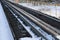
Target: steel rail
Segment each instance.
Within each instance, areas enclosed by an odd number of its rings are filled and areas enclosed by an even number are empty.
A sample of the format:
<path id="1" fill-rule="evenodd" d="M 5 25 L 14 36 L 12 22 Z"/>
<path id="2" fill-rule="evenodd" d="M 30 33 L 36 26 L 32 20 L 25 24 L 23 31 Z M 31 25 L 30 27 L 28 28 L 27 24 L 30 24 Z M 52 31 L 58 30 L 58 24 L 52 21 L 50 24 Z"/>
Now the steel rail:
<path id="1" fill-rule="evenodd" d="M 7 3 L 17 10 L 21 12 L 22 14 L 26 16 L 32 20 L 40 26 L 41 26 L 45 29 L 52 33 L 54 36 L 58 36 L 60 32 L 58 29 L 54 28 L 48 24 L 47 24 L 36 17 L 23 10 L 7 2 Z M 40 24 L 40 22 L 41 22 L 41 23 Z"/>
<path id="2" fill-rule="evenodd" d="M 26 27 L 25 28 L 27 31 Z M 14 13 L 14 15 L 15 15 L 15 14 Z M 19 19 L 18 18 L 18 20 L 19 20 Z M 20 20 L 20 22 L 21 22 L 21 21 Z M 32 25 L 32 24 L 31 23 L 31 25 Z M 40 28 L 40 30 L 41 30 L 41 29 Z M 30 33 L 30 32 L 29 31 L 29 33 Z"/>
<path id="3" fill-rule="evenodd" d="M 52 26 L 53 26 L 58 29 L 60 30 L 60 19 L 58 19 L 49 15 L 47 15 L 41 12 L 39 12 L 35 10 L 33 10 L 29 8 L 25 7 L 21 5 L 15 4 L 17 3 L 13 3 L 9 1 L 8 2 L 10 3 L 18 7 L 19 7 L 25 11 L 35 16 L 45 22 Z M 53 22 L 53 23 L 52 24 L 52 22 Z"/>
<path id="4" fill-rule="evenodd" d="M 46 33 L 36 25 L 30 21 L 26 18 L 24 17 L 19 13 L 18 14 L 25 19 L 22 20 L 26 20 L 28 24 L 29 23 L 32 27 L 34 29 L 38 31 L 36 31 L 38 36 L 38 34 L 42 34 L 40 36 L 42 35 L 49 40 L 51 39 L 48 38 L 50 36 Z M 37 29 L 38 27 L 39 29 L 40 30 Z M 42 33 L 43 31 L 44 35 Z M 15 10 L 14 9 L 14 11 L 15 11 Z M 47 36 L 48 36 L 48 37 L 47 37 Z"/>
<path id="5" fill-rule="evenodd" d="M 26 14 L 29 16 L 32 16 L 30 15 Z M 20 9 L 19 8 L 19 10 L 20 10 Z M 26 12 L 25 11 L 25 13 L 26 13 Z M 35 20 L 36 20 L 36 19 L 35 18 Z M 34 21 L 34 20 L 33 19 L 33 21 Z M 38 23 L 39 23 L 39 22 L 38 21 Z M 54 30 L 55 30 L 55 29 L 54 28 Z M 55 32 L 56 34 L 56 31 Z M 54 32 L 53 31 L 53 33 L 54 33 Z"/>
<path id="6" fill-rule="evenodd" d="M 31 14 L 28 15 L 27 12 L 24 11 L 24 10 L 21 9 L 14 6 L 12 6 L 21 12 L 23 12 L 24 15 L 28 16 L 31 19 L 41 26 L 41 24 L 40 21 L 38 20 L 39 22 L 37 22 L 37 18 L 34 17 L 34 19 L 33 19 L 33 17 L 31 16 Z M 45 28 L 46 30 L 49 30 L 49 32 L 50 32 L 54 34 L 54 36 L 58 36 L 59 34 L 58 33 L 59 33 L 59 30 L 54 28 L 54 27 L 52 31 L 51 28 L 45 27 L 46 25 L 42 25 L 43 28 Z M 56 30 L 57 30 L 57 33 L 56 33 Z M 12 4 L 10 4 L 11 6 Z M 55 33 L 54 30 L 55 30 Z M 8 3 L 9 4 L 9 3 Z M 22 10 L 22 11 L 21 10 Z M 25 14 L 24 13 L 25 13 Z M 30 17 L 29 16 L 30 16 Z M 35 19 L 35 20 L 34 19 Z M 49 26 L 49 25 L 48 25 Z M 51 26 L 50 26 L 51 27 Z"/>
<path id="7" fill-rule="evenodd" d="M 13 7 L 20 11 L 21 10 L 22 10 L 24 14 L 24 11 L 28 16 L 28 13 L 21 9 L 14 6 Z M 29 16 L 33 17 L 38 20 L 40 19 L 38 19 L 32 15 L 30 13 Z"/>

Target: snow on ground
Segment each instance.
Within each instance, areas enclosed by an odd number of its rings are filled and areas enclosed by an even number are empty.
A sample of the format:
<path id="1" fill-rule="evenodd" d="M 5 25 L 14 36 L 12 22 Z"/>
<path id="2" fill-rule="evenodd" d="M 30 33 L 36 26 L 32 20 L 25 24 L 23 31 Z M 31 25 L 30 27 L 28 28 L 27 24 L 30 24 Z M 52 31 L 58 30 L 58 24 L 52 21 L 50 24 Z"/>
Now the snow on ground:
<path id="1" fill-rule="evenodd" d="M 5 14 L 2 8 L 1 3 L 0 4 L 0 40 L 14 40 L 12 36 L 11 31 L 9 27 L 9 25 L 6 18 Z"/>
<path id="2" fill-rule="evenodd" d="M 27 37 L 23 38 L 18 39 L 20 40 L 41 40 L 41 38 L 32 38 Z"/>
<path id="3" fill-rule="evenodd" d="M 33 4 L 29 3 L 19 3 L 19 4 L 24 6 L 27 7 L 31 8 L 35 10 L 37 10 L 49 15 L 59 18 L 60 16 L 60 6 L 56 6 L 52 5 L 54 6 L 49 5 L 51 6 L 46 5 L 34 6 Z"/>

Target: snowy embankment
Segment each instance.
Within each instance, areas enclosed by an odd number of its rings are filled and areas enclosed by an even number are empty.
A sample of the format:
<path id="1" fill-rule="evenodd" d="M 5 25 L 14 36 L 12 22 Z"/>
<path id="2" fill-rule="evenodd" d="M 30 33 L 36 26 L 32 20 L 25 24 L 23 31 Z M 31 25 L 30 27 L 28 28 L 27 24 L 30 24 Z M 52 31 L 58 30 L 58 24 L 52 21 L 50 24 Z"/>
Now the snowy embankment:
<path id="1" fill-rule="evenodd" d="M 1 2 L 0 4 L 0 40 L 14 40 L 10 29 L 9 26 L 8 22 L 6 18 L 5 14 L 1 5 Z"/>
<path id="2" fill-rule="evenodd" d="M 49 5 L 51 6 L 46 5 L 34 6 L 33 4 L 29 3 L 19 3 L 19 4 L 29 8 L 31 8 L 35 10 L 37 10 L 49 15 L 59 18 L 60 16 L 60 6 L 56 6 L 52 5 L 54 6 Z"/>

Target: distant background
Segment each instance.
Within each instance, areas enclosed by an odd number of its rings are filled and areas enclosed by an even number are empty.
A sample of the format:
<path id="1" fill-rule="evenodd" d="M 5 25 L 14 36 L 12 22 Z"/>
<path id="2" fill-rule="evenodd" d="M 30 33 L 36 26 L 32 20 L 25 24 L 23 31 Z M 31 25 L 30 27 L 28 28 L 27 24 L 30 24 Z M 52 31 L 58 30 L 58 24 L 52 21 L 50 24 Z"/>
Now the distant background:
<path id="1" fill-rule="evenodd" d="M 33 9 L 44 13 L 55 17 L 60 19 L 60 0 L 9 0 L 11 1 L 19 4 Z"/>

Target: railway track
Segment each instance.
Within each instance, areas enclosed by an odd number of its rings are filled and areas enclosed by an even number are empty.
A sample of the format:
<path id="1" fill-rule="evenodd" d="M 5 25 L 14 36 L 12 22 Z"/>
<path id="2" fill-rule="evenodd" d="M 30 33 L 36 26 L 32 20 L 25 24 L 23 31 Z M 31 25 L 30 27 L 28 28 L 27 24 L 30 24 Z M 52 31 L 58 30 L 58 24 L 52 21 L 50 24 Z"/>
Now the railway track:
<path id="1" fill-rule="evenodd" d="M 13 4 L 7 1 L 2 1 L 3 7 L 4 9 L 7 14 L 6 14 L 9 21 L 10 25 L 12 25 L 11 29 L 14 36 L 15 40 L 19 40 L 19 38 L 23 38 L 23 37 L 37 38 L 37 40 L 59 40 L 59 38 L 57 36 L 59 36 L 60 35 L 60 32 L 59 29 L 55 28 L 49 24 L 47 24 L 45 21 L 43 21 L 38 18 L 39 16 L 38 17 L 37 16 L 34 16 L 34 14 L 31 14 L 27 11 L 17 6 L 16 6 Z M 7 10 L 7 9 L 9 9 Z M 7 12 L 9 12 L 7 13 Z M 8 14 L 8 13 L 10 13 Z M 5 3 L 5 4 L 4 4 Z M 6 10 L 7 10 L 7 11 Z M 8 11 L 9 10 L 9 11 Z M 16 23 L 16 24 L 15 24 Z M 14 24 L 14 25 L 13 24 Z M 14 27 L 15 26 L 15 27 Z"/>

